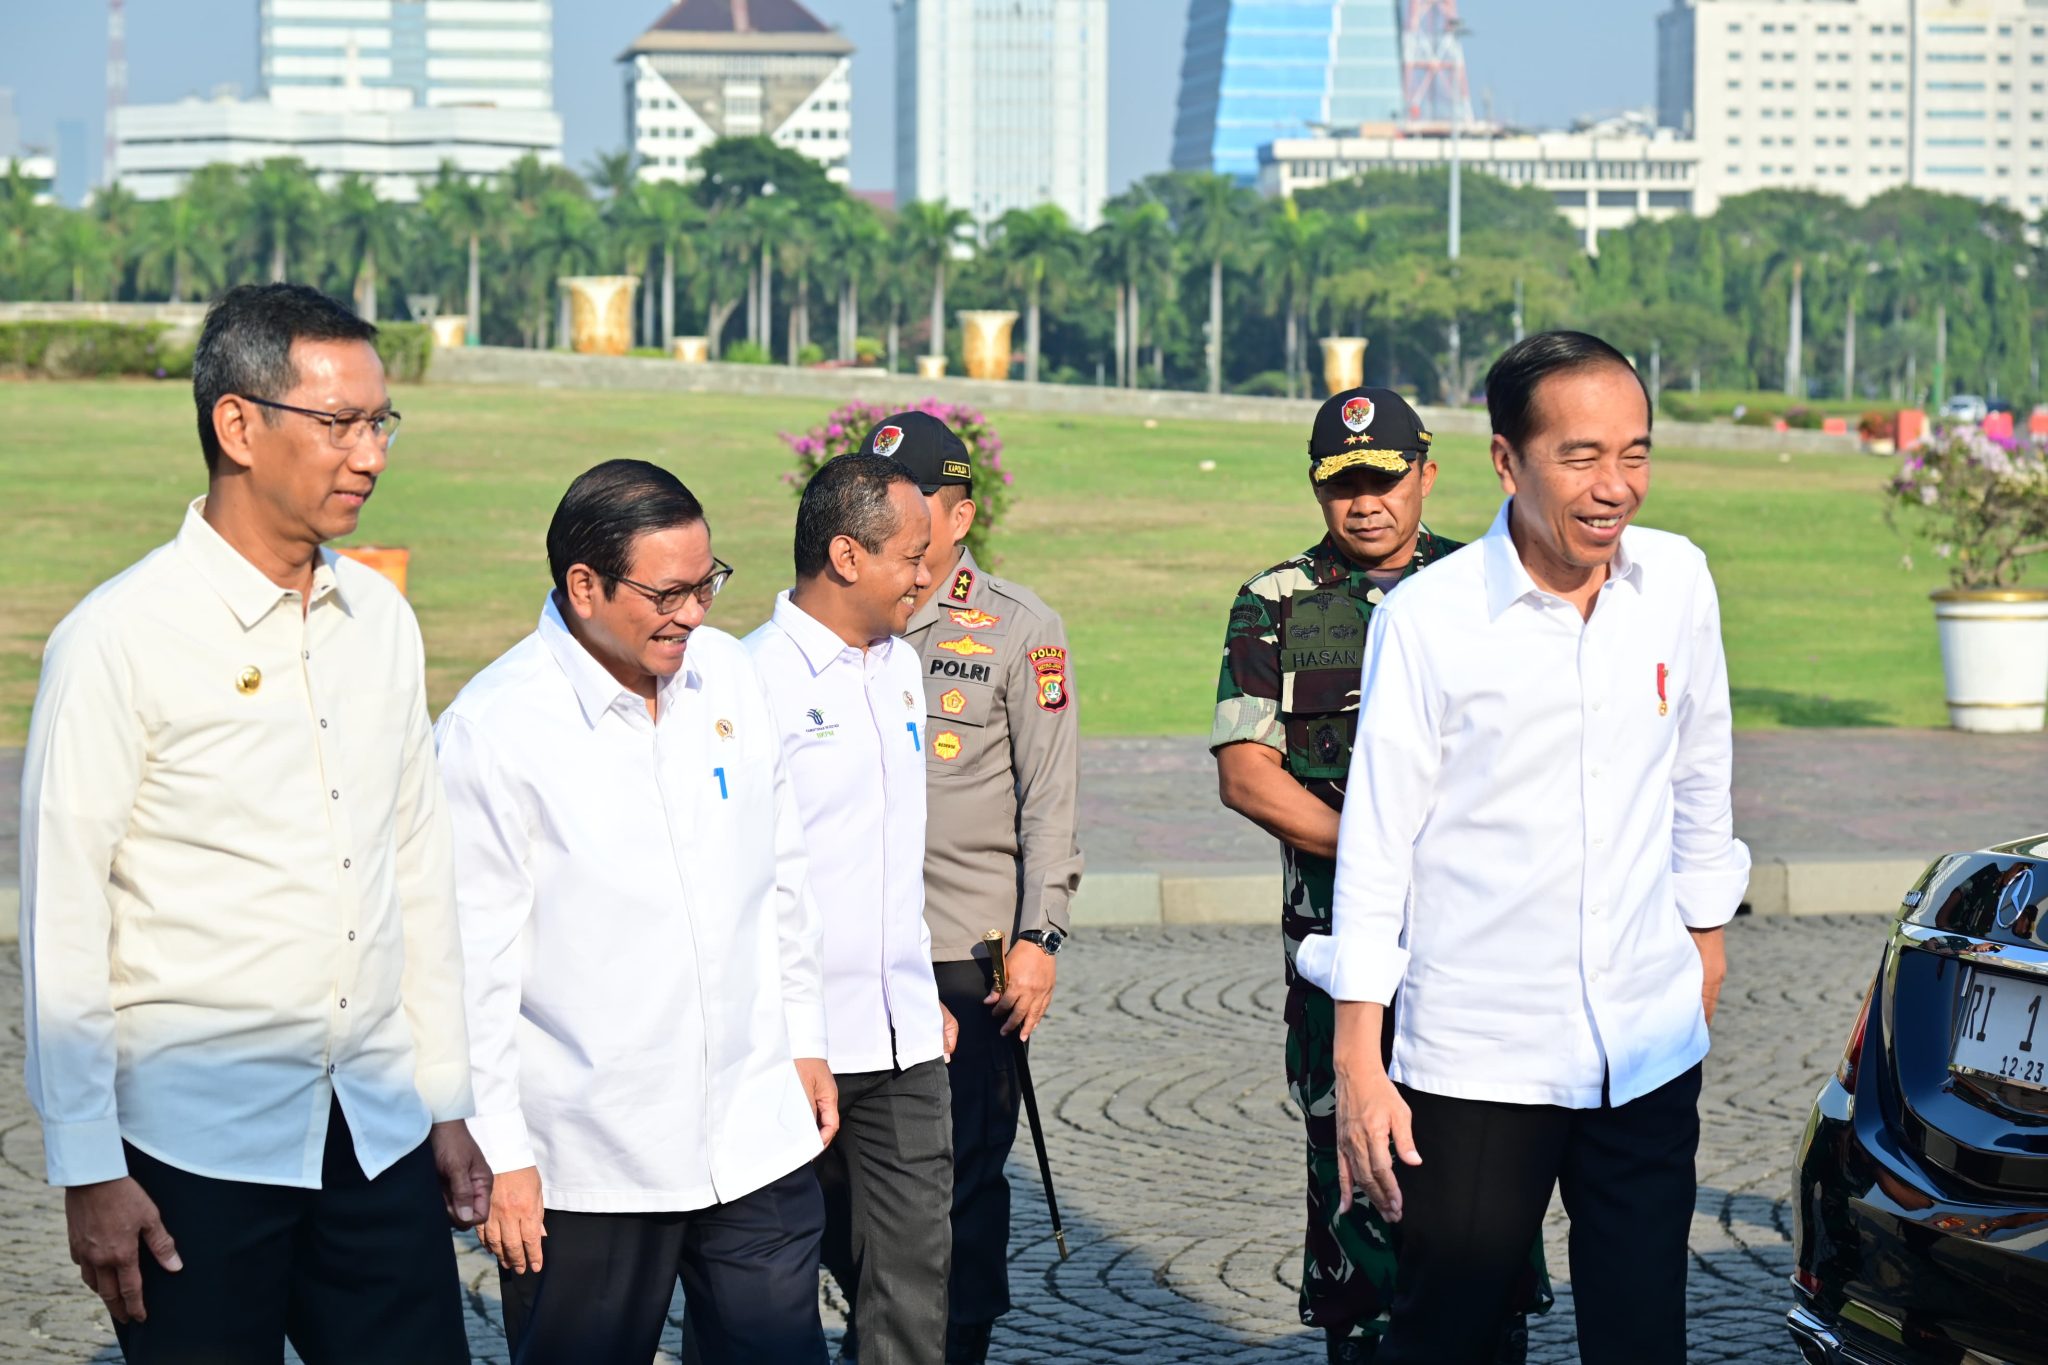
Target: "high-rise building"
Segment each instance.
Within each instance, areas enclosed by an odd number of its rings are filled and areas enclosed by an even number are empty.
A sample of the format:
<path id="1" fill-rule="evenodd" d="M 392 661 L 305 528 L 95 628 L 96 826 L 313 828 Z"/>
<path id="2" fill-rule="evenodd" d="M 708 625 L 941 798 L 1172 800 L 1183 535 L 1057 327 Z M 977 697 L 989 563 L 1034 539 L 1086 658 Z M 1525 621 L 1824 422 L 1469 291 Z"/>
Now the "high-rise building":
<path id="1" fill-rule="evenodd" d="M 1700 147 L 1699 213 L 1711 213 L 1720 199 L 1762 187 L 1824 190 L 1858 203 L 1894 186 L 1911 185 L 2003 204 L 2034 218 L 2048 205 L 2048 4 L 2034 0 L 1676 0 L 1659 19 L 1659 114 L 1661 122 L 1690 132 Z"/>
<path id="2" fill-rule="evenodd" d="M 942 201 L 967 210 L 984 226 L 1013 209 L 1055 203 L 1083 230 L 1095 226 L 1108 191 L 1108 0 L 895 0 L 897 21 L 896 202 Z"/>
<path id="3" fill-rule="evenodd" d="M 795 0 L 678 0 L 622 54 L 629 139 L 643 180 L 693 179 L 692 157 L 712 141 L 725 136 L 765 136 L 823 165 L 833 182 L 848 183 L 851 146 L 851 44 Z"/>
<path id="4" fill-rule="evenodd" d="M 1317 129 L 1396 123 L 1403 119 L 1403 76 L 1398 0 L 1190 0 L 1172 163 L 1175 170 L 1220 172 L 1250 183 L 1258 175 L 1258 148 L 1277 139 L 1300 138 Z"/>
<path id="5" fill-rule="evenodd" d="M 336 109 L 337 92 L 345 86 L 357 91 L 352 108 L 479 106 L 534 110 L 552 110 L 552 0 L 260 0 L 260 75 L 269 99 L 280 108 Z"/>

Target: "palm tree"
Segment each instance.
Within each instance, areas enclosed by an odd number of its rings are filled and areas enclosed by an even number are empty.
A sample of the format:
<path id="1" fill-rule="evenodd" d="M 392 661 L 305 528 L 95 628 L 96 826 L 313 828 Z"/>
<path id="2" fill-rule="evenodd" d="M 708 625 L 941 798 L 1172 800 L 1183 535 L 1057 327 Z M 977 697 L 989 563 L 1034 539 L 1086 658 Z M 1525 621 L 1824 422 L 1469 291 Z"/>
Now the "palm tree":
<path id="1" fill-rule="evenodd" d="M 702 234 L 703 247 L 700 254 L 704 267 L 699 276 L 706 314 L 706 332 L 711 358 L 717 358 L 722 350 L 722 337 L 732 313 L 740 307 L 742 298 L 724 294 L 728 280 L 744 278 L 744 297 L 750 308 L 755 299 L 751 269 L 753 250 L 749 229 L 738 210 L 722 209 L 710 214 Z"/>
<path id="2" fill-rule="evenodd" d="M 685 187 L 672 181 L 647 186 L 643 208 L 646 223 L 653 241 L 660 249 L 662 261 L 660 332 L 662 348 L 671 348 L 676 332 L 676 271 L 679 258 L 685 270 L 694 272 L 697 265 L 696 241 L 705 228 L 705 214 Z"/>
<path id="3" fill-rule="evenodd" d="M 119 298 L 121 285 L 135 251 L 142 206 L 131 192 L 117 182 L 94 190 L 90 206 L 91 215 L 101 224 L 107 249 L 110 280 L 109 299 Z"/>
<path id="4" fill-rule="evenodd" d="M 738 214 L 742 229 L 751 245 L 753 259 L 748 338 L 772 355 L 774 330 L 773 319 L 773 286 L 775 269 L 774 248 L 790 230 L 794 212 L 787 202 L 771 194 L 765 194 L 746 202 Z"/>
<path id="5" fill-rule="evenodd" d="M 336 261 L 346 273 L 352 269 L 352 295 L 357 314 L 372 324 L 378 319 L 378 261 L 398 258 L 398 223 L 392 207 L 379 197 L 372 182 L 352 172 L 339 182 L 330 201 L 328 240 Z"/>
<path id="6" fill-rule="evenodd" d="M 322 193 L 305 163 L 292 157 L 268 160 L 248 171 L 245 184 L 248 219 L 246 233 L 253 245 L 269 255 L 269 277 L 272 282 L 285 282 L 293 257 L 311 251 L 323 205 Z"/>
<path id="7" fill-rule="evenodd" d="M 910 259 L 924 268 L 932 280 L 930 354 L 944 354 L 946 334 L 944 319 L 946 272 L 959 236 L 973 227 L 973 218 L 966 210 L 953 208 L 943 201 L 921 202 L 906 205 L 901 214 L 905 244 Z"/>
<path id="8" fill-rule="evenodd" d="M 1081 242 L 1065 212 L 1053 203 L 1032 208 L 1009 210 L 996 224 L 995 248 L 1007 287 L 1024 289 L 1027 295 L 1026 358 L 1026 381 L 1035 383 L 1039 381 L 1041 341 L 1041 298 L 1047 279 L 1057 280 L 1078 263 Z"/>
<path id="9" fill-rule="evenodd" d="M 467 333 L 473 344 L 481 344 L 481 245 L 487 236 L 502 245 L 507 205 L 505 197 L 482 180 L 465 177 L 451 161 L 444 161 L 432 187 L 425 193 L 422 208 L 427 219 L 449 240 L 465 242 L 467 255 L 466 302 Z"/>
<path id="10" fill-rule="evenodd" d="M 615 199 L 627 193 L 638 181 L 634 156 L 631 150 L 622 150 L 599 154 L 586 164 L 584 178 L 606 198 Z"/>
<path id="11" fill-rule="evenodd" d="M 1843 398 L 1852 401 L 1856 396 L 1856 357 L 1858 313 L 1863 300 L 1863 294 L 1877 266 L 1869 247 L 1861 240 L 1850 238 L 1841 243 L 1837 252 L 1837 262 L 1845 277 L 1845 315 L 1843 341 Z"/>
<path id="12" fill-rule="evenodd" d="M 1327 229 L 1327 215 L 1314 211 L 1304 214 L 1291 196 L 1265 217 L 1259 241 L 1259 280 L 1267 295 L 1278 300 L 1284 316 L 1284 364 L 1289 399 L 1297 396 L 1297 381 L 1301 377 L 1304 324 L 1303 308 L 1312 283 L 1316 236 Z"/>
<path id="13" fill-rule="evenodd" d="M 641 331 L 643 339 L 651 338 L 655 326 L 653 290 L 645 286 L 654 249 L 658 245 L 659 228 L 652 218 L 648 186 L 634 178 L 629 177 L 612 191 L 603 206 L 603 215 L 611 248 L 620 262 L 623 274 L 639 277 L 643 281 Z"/>
<path id="14" fill-rule="evenodd" d="M 209 217 L 201 200 L 188 192 L 147 205 L 139 229 L 139 248 L 136 259 L 138 291 L 166 290 L 170 302 L 183 302 L 191 289 L 208 294 L 221 282 L 224 255 L 215 220 Z"/>
<path id="15" fill-rule="evenodd" d="M 1245 210 L 1243 204 L 1246 193 L 1228 176 L 1207 173 L 1193 178 L 1189 188 L 1188 221 L 1181 224 L 1183 244 L 1191 254 L 1210 263 L 1210 294 L 1208 351 L 1209 393 L 1221 393 L 1223 346 L 1223 273 L 1225 261 L 1241 234 Z"/>
<path id="16" fill-rule="evenodd" d="M 54 265 L 69 277 L 72 302 L 86 302 L 89 280 L 101 278 L 111 259 L 105 231 L 98 221 L 84 213 L 65 213 L 58 218 L 48 240 Z"/>
<path id="17" fill-rule="evenodd" d="M 863 282 L 873 271 L 884 241 L 883 226 L 872 204 L 850 196 L 832 201 L 821 223 L 825 261 L 838 290 L 837 318 L 838 322 L 837 352 L 839 360 L 851 362 L 857 355 L 860 303 Z"/>
<path id="18" fill-rule="evenodd" d="M 1103 222 L 1095 232 L 1104 273 L 1118 282 L 1119 314 L 1117 332 L 1121 383 L 1136 388 L 1143 334 L 1142 292 L 1144 282 L 1162 273 L 1162 266 L 1170 268 L 1173 251 L 1172 233 L 1168 213 L 1162 204 L 1149 199 L 1142 202 L 1111 204 L 1105 209 Z"/>
<path id="19" fill-rule="evenodd" d="M 557 291 L 556 280 L 562 276 L 586 272 L 596 264 L 599 220 L 596 209 L 588 200 L 559 190 L 544 191 L 522 233 L 520 254 L 528 268 L 528 305 L 537 305 L 538 332 L 541 348 L 548 347 L 549 296 Z M 563 293 L 556 309 L 558 342 L 566 344 L 568 301 Z"/>
<path id="20" fill-rule="evenodd" d="M 786 341 L 787 363 L 793 367 L 800 363 L 801 352 L 809 344 L 810 286 L 812 271 L 820 243 L 808 217 L 792 213 L 788 217 L 776 245 L 776 255 L 783 273 L 795 283 L 795 296 L 789 307 Z"/>

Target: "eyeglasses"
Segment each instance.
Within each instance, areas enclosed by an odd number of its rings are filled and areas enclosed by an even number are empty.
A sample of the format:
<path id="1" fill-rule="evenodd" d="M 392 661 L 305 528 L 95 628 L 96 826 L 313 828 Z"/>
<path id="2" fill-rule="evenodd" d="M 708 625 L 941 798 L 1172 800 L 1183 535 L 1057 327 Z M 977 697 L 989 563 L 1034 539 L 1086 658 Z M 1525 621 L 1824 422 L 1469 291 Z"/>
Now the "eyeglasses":
<path id="1" fill-rule="evenodd" d="M 620 576 L 615 581 L 634 590 L 650 601 L 657 613 L 667 615 L 678 609 L 686 598 L 693 597 L 701 604 L 708 606 L 728 582 L 735 571 L 732 567 L 714 557 L 714 572 L 700 583 L 657 589 Z"/>
<path id="2" fill-rule="evenodd" d="M 365 432 L 373 430 L 388 452 L 394 443 L 402 420 L 401 414 L 394 410 L 371 414 L 351 408 L 329 413 L 244 395 L 237 395 L 259 406 L 306 416 L 325 423 L 329 430 L 331 443 L 336 449 L 347 451 L 359 444 Z"/>

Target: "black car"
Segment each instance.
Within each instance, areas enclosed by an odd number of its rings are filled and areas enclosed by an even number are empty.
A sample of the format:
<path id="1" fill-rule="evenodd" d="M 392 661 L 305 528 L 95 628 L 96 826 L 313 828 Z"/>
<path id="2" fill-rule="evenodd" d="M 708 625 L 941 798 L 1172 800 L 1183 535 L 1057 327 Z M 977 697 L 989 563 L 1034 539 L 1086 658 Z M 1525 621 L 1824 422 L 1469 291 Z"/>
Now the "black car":
<path id="1" fill-rule="evenodd" d="M 2011 1365 L 2048 1365 L 2048 1017 L 2048 835 L 1937 859 L 1906 894 L 1836 1074 L 1822 1089 L 1802 1141 L 1793 1201 L 1796 1303 L 1787 1320 L 1806 1360 L 1816 1362 L 2007 1362 Z"/>

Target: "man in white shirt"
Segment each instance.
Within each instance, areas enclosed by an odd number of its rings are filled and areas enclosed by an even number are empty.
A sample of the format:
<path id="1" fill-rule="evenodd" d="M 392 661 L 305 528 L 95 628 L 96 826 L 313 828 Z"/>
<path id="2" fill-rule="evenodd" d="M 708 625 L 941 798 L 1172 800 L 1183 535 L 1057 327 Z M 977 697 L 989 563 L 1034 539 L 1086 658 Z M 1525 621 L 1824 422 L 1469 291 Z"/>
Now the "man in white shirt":
<path id="1" fill-rule="evenodd" d="M 497 1177 L 497 1199 L 480 1237 L 499 1258 L 509 1346 L 522 1365 L 651 1359 L 680 1277 L 696 1342 L 711 1362 L 820 1365 L 825 1355 L 816 1288 L 823 1205 L 811 1164 L 838 1124 L 828 1064 L 817 914 L 805 891 L 806 857 L 790 776 L 754 665 L 738 639 L 703 624 L 709 605 L 733 571 L 715 557 L 703 507 L 670 472 L 639 460 L 612 460 L 581 474 L 558 505 L 546 538 L 553 582 L 536 630 L 476 676 L 442 715 L 436 730 L 454 834 L 477 1114 L 469 1125 Z"/>
<path id="2" fill-rule="evenodd" d="M 769 698 L 796 791 L 810 857 L 810 888 L 824 921 L 825 998 L 830 1065 L 839 1088 L 842 1133 L 821 1161 L 821 1175 L 848 1187 L 847 1227 L 827 1227 L 826 1239 L 851 1248 L 861 1357 L 890 1365 L 940 1365 L 947 1322 L 952 1170 L 950 1091 L 944 1065 L 953 1030 L 938 997 L 924 915 L 925 751 L 923 689 L 918 655 L 900 635 L 930 577 L 924 563 L 931 519 L 917 485 L 899 463 L 859 453 L 831 460 L 811 479 L 799 506 L 795 538 L 796 587 L 778 597 L 772 618 L 747 638 Z"/>
<path id="3" fill-rule="evenodd" d="M 288 1337 L 307 1360 L 468 1360 L 448 1219 L 467 1226 L 488 1214 L 489 1175 L 463 1123 L 471 1102 L 448 833 L 428 721 L 420 631 L 402 596 L 382 577 L 321 547 L 352 531 L 384 468 L 397 424 L 369 326 L 314 290 L 283 284 L 233 288 L 210 310 L 195 353 L 193 386 L 209 491 L 191 505 L 176 539 L 91 593 L 51 635 L 24 763 L 21 831 L 21 957 L 25 979 L 28 1092 L 42 1122 L 49 1181 L 64 1188 L 71 1251 L 133 1362 L 277 1362 Z"/>
<path id="4" fill-rule="evenodd" d="M 1582 333 L 1533 335 L 1503 354 L 1487 378 L 1493 461 L 1509 498 L 1484 538 L 1399 587 L 1371 618 L 1362 679 L 1367 726 L 1354 748 L 1338 843 L 1333 934 L 1304 941 L 1296 968 L 1335 997 L 1340 1180 L 1402 1225 L 1397 1291 L 1380 1365 L 1448 1365 L 1489 1360 L 1529 1245 L 1558 1185 L 1571 1218 L 1571 1275 L 1582 1359 L 1590 1365 L 1680 1365 L 1684 1361 L 1687 1240 L 1694 1201 L 1700 1067 L 1725 966 L 1721 935 L 1747 887 L 1748 851 L 1732 836 L 1730 710 L 1716 594 L 1703 554 L 1680 536 L 1630 526 L 1648 490 L 1651 414 L 1642 381 L 1614 348 Z M 1382 1066 L 1382 1013 L 1397 989 L 1402 999 L 1388 1066 Z"/>

